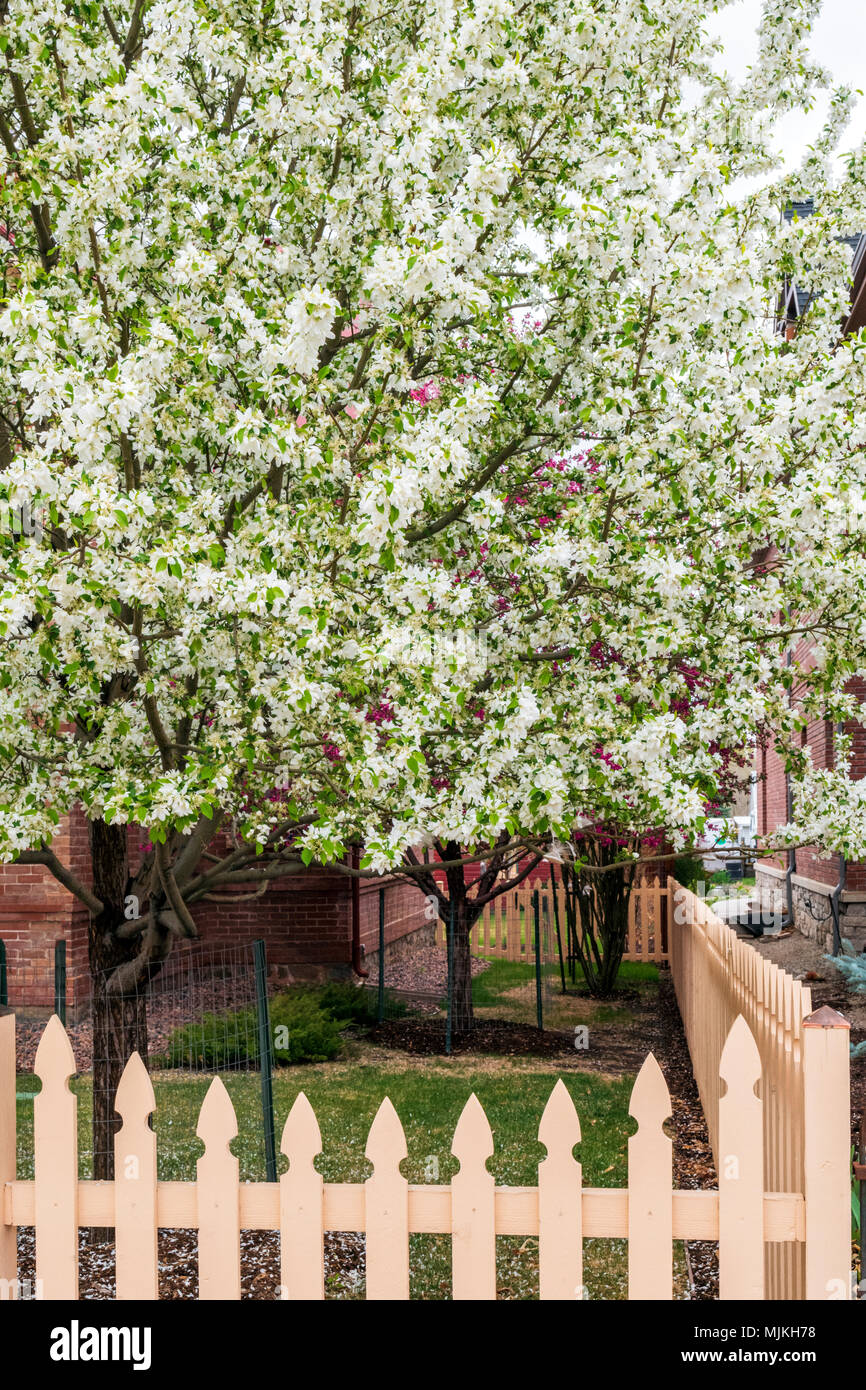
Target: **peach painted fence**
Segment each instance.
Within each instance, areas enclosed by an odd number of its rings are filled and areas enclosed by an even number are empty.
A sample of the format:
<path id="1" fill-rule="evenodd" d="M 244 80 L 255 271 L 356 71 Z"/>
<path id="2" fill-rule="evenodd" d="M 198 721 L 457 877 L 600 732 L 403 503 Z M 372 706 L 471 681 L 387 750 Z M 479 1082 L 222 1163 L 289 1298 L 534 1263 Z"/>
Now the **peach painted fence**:
<path id="1" fill-rule="evenodd" d="M 535 962 L 533 895 L 537 887 L 525 881 L 485 906 L 472 931 L 472 949 L 477 954 L 515 961 Z M 633 889 L 630 900 L 628 941 L 624 959 L 630 961 L 664 962 L 668 960 L 667 926 L 668 888 L 653 882 Z M 561 884 L 557 883 L 555 888 L 548 883 L 538 886 L 541 948 L 542 959 L 549 964 L 557 960 L 556 916 L 558 912 L 563 951 L 567 950 L 564 896 Z M 444 946 L 446 939 L 444 923 L 439 922 L 437 943 Z"/>
<path id="2" fill-rule="evenodd" d="M 323 1299 L 325 1231 L 366 1233 L 366 1298 L 404 1300 L 409 1298 L 409 1236 L 413 1231 L 451 1235 L 453 1297 L 464 1301 L 496 1298 L 496 1235 L 537 1237 L 541 1299 L 582 1298 L 584 1238 L 627 1238 L 629 1299 L 671 1299 L 674 1240 L 719 1240 L 720 1297 L 753 1300 L 765 1297 L 765 1244 L 804 1248 L 809 1296 L 825 1298 L 829 1281 L 848 1289 L 848 1204 L 838 1209 L 836 1150 L 819 1131 L 806 1146 L 805 1189 L 765 1193 L 763 1103 L 754 1089 L 762 1074 L 758 1047 L 743 1017 L 734 1019 L 718 1066 L 725 1083 L 714 1128 L 723 1162 L 718 1191 L 673 1189 L 671 1141 L 662 1129 L 672 1110 L 667 1087 L 655 1058 L 648 1056 L 633 1087 L 630 1110 L 638 1129 L 628 1140 L 628 1188 L 585 1188 L 573 1149 L 581 1139 L 580 1119 L 561 1079 L 554 1086 L 536 1133 L 546 1152 L 534 1187 L 497 1186 L 485 1163 L 494 1151 L 493 1134 L 480 1102 L 471 1095 L 455 1129 L 452 1152 L 461 1167 L 449 1185 L 409 1184 L 399 1171 L 408 1149 L 400 1119 L 387 1097 L 373 1120 L 365 1150 L 374 1172 L 364 1183 L 326 1184 L 313 1165 L 323 1146 L 316 1117 L 304 1094 L 297 1097 L 283 1129 L 281 1148 L 290 1165 L 278 1183 L 239 1183 L 238 1162 L 228 1148 L 238 1129 L 234 1109 L 223 1083 L 215 1077 L 201 1106 L 197 1134 L 205 1146 L 194 1183 L 157 1181 L 156 1136 L 148 1126 L 155 1104 L 150 1078 L 137 1054 L 126 1067 L 116 1099 L 123 1126 L 115 1138 L 115 1181 L 79 1180 L 77 1156 L 77 1100 L 67 1084 L 75 1069 L 71 1045 L 57 1016 L 47 1024 L 34 1063 L 43 1087 L 34 1100 L 34 1180 L 16 1180 L 14 1018 L 0 1018 L 0 1291 L 15 1294 L 17 1226 L 35 1226 L 37 1291 L 46 1299 L 77 1298 L 79 1227 L 115 1227 L 117 1299 L 158 1298 L 157 1228 L 197 1228 L 200 1299 L 240 1298 L 240 1230 L 280 1230 L 282 1299 Z M 824 1125 L 827 1057 L 820 1030 L 803 1030 L 806 1135 Z"/>
<path id="3" fill-rule="evenodd" d="M 723 1171 L 731 1152 L 729 1139 L 719 1130 L 720 1062 L 733 1021 L 743 1016 L 755 1041 L 761 1062 L 760 1104 L 763 1116 L 763 1185 L 766 1193 L 799 1192 L 805 1194 L 806 1244 L 768 1242 L 765 1251 L 765 1286 L 770 1299 L 827 1298 L 850 1264 L 850 1127 L 849 1025 L 837 1012 L 823 1007 L 813 1014 L 810 990 L 744 940 L 690 891 L 672 883 L 672 910 L 669 923 L 670 965 L 697 1084 L 718 1170 Z"/>

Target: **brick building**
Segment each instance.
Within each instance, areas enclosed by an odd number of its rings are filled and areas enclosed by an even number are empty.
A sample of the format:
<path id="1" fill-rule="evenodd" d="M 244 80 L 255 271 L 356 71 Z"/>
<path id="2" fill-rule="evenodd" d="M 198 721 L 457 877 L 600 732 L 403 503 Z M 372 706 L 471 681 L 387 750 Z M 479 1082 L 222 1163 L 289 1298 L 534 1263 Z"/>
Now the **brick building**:
<path id="1" fill-rule="evenodd" d="M 192 910 L 202 941 L 215 944 L 237 944 L 265 938 L 270 968 L 284 978 L 309 979 L 323 975 L 348 976 L 359 956 L 367 969 L 376 962 L 379 936 L 379 880 L 357 880 L 333 870 L 314 869 L 273 882 L 263 896 L 252 899 L 241 890 L 220 889 L 220 901 L 202 901 Z M 90 992 L 87 953 L 88 909 L 41 866 L 12 864 L 0 867 L 0 940 L 5 945 L 9 1004 L 21 1008 L 49 1009 L 53 1002 L 55 942 L 66 941 L 68 999 L 79 1002 Z M 407 882 L 389 878 L 385 882 L 385 949 L 389 956 L 433 938 L 435 923 L 430 921 L 424 894 Z M 90 884 L 88 830 L 85 814 L 77 811 L 61 827 L 53 845 L 59 857 L 85 884 Z M 140 858 L 142 833 L 138 827 L 129 827 L 129 856 L 133 872 Z"/>
<path id="2" fill-rule="evenodd" d="M 857 949 L 866 949 L 866 864 L 848 862 L 841 856 L 823 857 L 812 847 L 766 857 L 756 865 L 756 887 L 761 904 L 788 913 L 798 929 L 831 951 L 840 937 L 850 938 Z M 763 836 L 791 819 L 790 789 L 782 760 L 771 747 L 758 755 L 758 832 Z M 845 238 L 852 251 L 852 310 L 842 327 L 843 336 L 866 326 L 866 233 Z M 833 768 L 838 731 L 828 719 L 812 720 L 802 734 L 802 744 L 810 750 L 815 768 Z M 796 333 L 798 320 L 807 312 L 816 291 L 787 282 L 780 298 L 777 326 L 788 338 Z M 866 776 L 866 730 L 851 720 L 842 727 L 852 742 L 852 776 L 857 779 Z M 851 680 L 847 688 L 862 704 L 866 698 L 866 675 Z M 807 201 L 790 206 L 785 213 L 786 218 L 810 216 L 814 206 Z M 793 662 L 808 665 L 809 641 L 801 641 L 791 652 Z M 796 689 L 791 696 L 796 704 Z"/>

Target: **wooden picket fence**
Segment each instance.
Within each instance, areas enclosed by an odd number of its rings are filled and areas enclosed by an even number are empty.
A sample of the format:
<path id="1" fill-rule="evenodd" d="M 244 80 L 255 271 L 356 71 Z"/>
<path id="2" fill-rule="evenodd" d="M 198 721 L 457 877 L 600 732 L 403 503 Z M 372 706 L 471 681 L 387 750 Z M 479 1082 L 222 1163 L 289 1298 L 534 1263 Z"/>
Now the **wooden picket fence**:
<path id="1" fill-rule="evenodd" d="M 410 1184 L 399 1171 L 408 1149 L 400 1118 L 386 1097 L 370 1129 L 365 1151 L 374 1173 L 363 1183 L 325 1183 L 313 1164 L 323 1145 L 316 1117 L 304 1094 L 298 1095 L 282 1131 L 281 1150 L 290 1166 L 277 1183 L 239 1183 L 238 1161 L 228 1147 L 238 1131 L 234 1109 L 221 1079 L 213 1079 L 201 1108 L 196 1134 L 205 1146 L 194 1183 L 157 1180 L 157 1138 L 148 1121 L 156 1105 L 149 1075 L 136 1053 L 127 1064 L 116 1099 L 123 1126 L 115 1137 L 115 1180 L 82 1180 L 78 1177 L 77 1100 L 68 1083 L 76 1068 L 68 1036 L 56 1015 L 46 1027 L 34 1063 L 42 1087 L 34 1102 L 34 1180 L 16 1179 L 14 1018 L 0 1017 L 0 1291 L 15 1296 L 17 1227 L 35 1226 L 37 1290 L 46 1299 L 77 1298 L 79 1227 L 115 1227 L 117 1299 L 158 1298 L 157 1229 L 197 1228 L 200 1299 L 240 1299 L 240 1230 L 281 1231 L 281 1299 L 323 1299 L 325 1231 L 365 1232 L 367 1299 L 409 1299 L 409 1233 L 450 1234 L 454 1299 L 489 1300 L 496 1298 L 496 1235 L 537 1237 L 541 1299 L 583 1298 L 583 1239 L 627 1239 L 629 1299 L 671 1299 L 673 1282 L 673 1240 L 719 1240 L 720 1298 L 756 1300 L 766 1296 L 764 1244 L 804 1247 L 809 1297 L 826 1297 L 830 1280 L 848 1288 L 848 1200 L 838 1206 L 838 1171 L 847 1172 L 847 1141 L 841 1156 L 825 1134 L 827 1066 L 839 1060 L 827 1053 L 820 1028 L 802 1030 L 802 1063 L 807 1137 L 804 1188 L 765 1192 L 763 1101 L 754 1090 L 762 1075 L 759 1048 L 743 1016 L 736 1017 L 721 1052 L 719 1072 L 726 1089 L 718 1098 L 715 1132 L 722 1162 L 717 1191 L 673 1189 L 671 1142 L 662 1129 L 672 1108 L 660 1066 L 648 1055 L 632 1090 L 630 1112 L 639 1128 L 628 1140 L 628 1188 L 585 1188 L 573 1149 L 582 1136 L 577 1111 L 561 1079 L 555 1084 L 536 1133 L 546 1152 L 533 1187 L 497 1186 L 485 1163 L 495 1150 L 491 1128 L 478 1098 L 470 1096 L 456 1127 L 451 1150 L 461 1166 L 449 1185 Z"/>
<path id="2" fill-rule="evenodd" d="M 566 921 L 563 889 L 560 883 L 534 884 L 526 880 L 505 892 L 484 907 L 470 935 L 474 954 L 495 958 L 535 963 L 534 892 L 539 892 L 539 932 L 542 960 L 553 964 L 557 958 L 556 919 L 558 913 L 563 950 L 566 949 Z M 630 900 L 628 938 L 623 960 L 664 963 L 669 957 L 667 932 L 668 888 L 654 881 L 633 888 Z M 437 931 L 437 944 L 444 946 L 446 942 L 446 928 L 440 921 Z"/>
<path id="3" fill-rule="evenodd" d="M 692 892 L 673 882 L 669 931 L 671 972 L 717 1167 L 721 1172 L 730 1149 L 719 1127 L 720 1063 L 734 1019 L 745 1018 L 761 1058 L 764 1185 L 765 1192 L 802 1192 L 806 1198 L 807 1244 L 768 1242 L 766 1249 L 765 1281 L 769 1298 L 826 1298 L 826 1286 L 850 1260 L 849 1081 L 849 1025 L 838 1013 L 824 1007 L 813 1014 L 810 990 L 744 940 Z M 809 1263 L 809 1227 L 826 1222 L 826 1256 Z M 821 1180 L 822 1198 L 810 1194 L 819 1160 L 829 1165 Z M 832 1186 L 833 1206 L 824 1213 L 823 1203 Z"/>

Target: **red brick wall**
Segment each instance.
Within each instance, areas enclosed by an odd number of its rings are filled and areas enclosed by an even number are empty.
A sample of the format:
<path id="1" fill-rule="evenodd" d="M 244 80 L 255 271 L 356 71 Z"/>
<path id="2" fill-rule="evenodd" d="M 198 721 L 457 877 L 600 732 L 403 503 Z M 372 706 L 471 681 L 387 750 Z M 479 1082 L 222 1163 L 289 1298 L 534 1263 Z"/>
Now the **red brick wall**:
<path id="1" fill-rule="evenodd" d="M 256 885 L 218 892 L 219 901 L 205 900 L 192 908 L 201 938 L 209 943 L 242 944 L 260 938 L 266 939 L 269 963 L 299 978 L 332 968 L 348 971 L 351 967 L 352 907 L 352 879 L 340 872 L 313 870 L 273 882 L 262 897 L 247 897 Z M 88 910 L 40 866 L 0 866 L 0 937 L 6 945 L 10 1005 L 46 1008 L 53 1004 L 54 946 L 60 937 L 67 941 L 67 997 L 71 1006 L 89 995 L 87 952 Z M 386 937 L 388 944 L 426 925 L 424 895 L 409 884 L 386 880 Z M 62 827 L 54 844 L 58 855 L 86 884 L 91 882 L 86 817 L 77 810 Z M 360 892 L 361 939 L 368 952 L 378 949 L 378 882 L 364 882 Z M 133 870 L 140 861 L 144 833 L 135 826 L 129 828 L 130 863 Z"/>
<path id="2" fill-rule="evenodd" d="M 787 815 L 784 764 L 772 747 L 758 754 L 758 824 L 759 834 L 766 834 L 787 821 Z M 811 750 L 813 765 L 817 768 L 828 768 L 834 766 L 834 731 L 832 723 L 826 719 L 812 719 L 804 733 L 803 743 Z M 796 873 L 829 886 L 835 886 L 838 881 L 838 861 L 835 855 L 830 858 L 821 858 L 815 849 L 807 847 L 796 850 Z M 844 727 L 853 741 L 852 775 L 856 778 L 866 777 L 866 732 L 856 723 L 848 721 Z M 850 863 L 847 869 L 847 887 L 853 891 L 866 891 L 866 863 Z M 849 683 L 847 688 L 862 704 L 866 699 L 866 680 L 858 678 Z M 762 862 L 782 868 L 787 867 L 784 853 L 765 858 Z M 797 660 L 808 662 L 808 645 L 801 641 L 796 652 Z"/>
<path id="3" fill-rule="evenodd" d="M 42 866 L 9 865 L 0 874 L 0 938 L 6 944 L 9 1000 L 49 1006 L 53 1001 L 54 943 L 66 935 L 70 922 L 70 895 Z M 62 856 L 69 854 L 69 824 L 62 827 L 57 838 L 57 853 Z"/>
<path id="4" fill-rule="evenodd" d="M 426 898 L 421 890 L 408 883 L 397 880 L 388 880 L 385 884 L 385 943 L 387 947 L 423 926 L 431 919 L 426 914 Z M 361 943 L 366 954 L 377 953 L 379 946 L 379 890 L 382 885 L 373 881 L 361 882 L 360 893 L 360 929 Z"/>

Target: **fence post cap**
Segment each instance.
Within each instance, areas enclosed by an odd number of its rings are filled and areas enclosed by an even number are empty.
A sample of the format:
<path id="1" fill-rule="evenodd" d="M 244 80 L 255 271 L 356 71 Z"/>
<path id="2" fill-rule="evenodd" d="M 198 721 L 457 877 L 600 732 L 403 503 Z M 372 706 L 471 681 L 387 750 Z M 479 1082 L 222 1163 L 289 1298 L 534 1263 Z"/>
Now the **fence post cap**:
<path id="1" fill-rule="evenodd" d="M 806 1017 L 801 1025 L 805 1028 L 841 1028 L 850 1029 L 850 1024 L 838 1011 L 826 1005 L 821 1007 Z"/>

